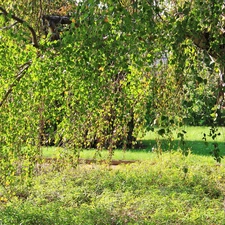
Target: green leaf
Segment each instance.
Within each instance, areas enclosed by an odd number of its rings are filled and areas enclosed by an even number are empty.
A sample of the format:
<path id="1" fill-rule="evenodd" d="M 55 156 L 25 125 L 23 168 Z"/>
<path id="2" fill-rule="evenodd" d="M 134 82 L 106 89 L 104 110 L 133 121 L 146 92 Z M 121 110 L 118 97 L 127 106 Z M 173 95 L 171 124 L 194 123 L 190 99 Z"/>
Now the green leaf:
<path id="1" fill-rule="evenodd" d="M 160 129 L 159 131 L 158 129 L 158 133 L 161 137 L 162 136 L 165 134 L 165 129 Z"/>

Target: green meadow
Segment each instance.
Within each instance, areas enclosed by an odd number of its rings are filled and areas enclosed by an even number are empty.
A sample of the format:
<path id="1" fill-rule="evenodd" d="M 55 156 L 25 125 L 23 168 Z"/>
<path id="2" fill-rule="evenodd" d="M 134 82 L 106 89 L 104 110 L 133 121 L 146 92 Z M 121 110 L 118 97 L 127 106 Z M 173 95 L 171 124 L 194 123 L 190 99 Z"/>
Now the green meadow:
<path id="1" fill-rule="evenodd" d="M 90 165 L 81 164 L 74 168 L 69 162 L 60 167 L 54 163 L 44 164 L 31 182 L 24 180 L 24 185 L 14 185 L 11 190 L 11 196 L 1 197 L 0 208 L 0 223 L 6 225 L 16 225 L 20 224 L 31 225 L 84 225 L 121 225 L 132 224 L 155 225 L 170 224 L 185 225 L 196 224 L 221 225 L 225 224 L 224 202 L 225 186 L 225 163 L 218 164 L 209 153 L 212 140 L 206 146 L 201 137 L 206 128 L 192 128 L 188 127 L 184 145 L 191 150 L 186 157 L 180 149 L 179 139 L 175 138 L 173 145 L 174 149 L 169 149 L 165 139 L 161 139 L 161 146 L 166 148 L 160 153 L 151 150 L 156 144 L 154 138 L 159 138 L 151 133 L 142 138 L 143 148 L 124 151 L 116 150 L 113 158 L 119 160 L 139 160 L 134 163 L 125 165 L 111 166 L 104 164 L 94 163 Z M 84 150 L 80 152 L 80 157 L 88 159 L 107 159 L 108 155 L 106 151 L 102 151 L 97 154 L 95 150 Z M 56 148 L 44 148 L 45 157 L 56 157 L 62 149 Z M 224 154 L 224 128 L 221 128 L 221 134 L 217 141 L 221 149 L 222 154 Z"/>
<path id="2" fill-rule="evenodd" d="M 208 127 L 183 127 L 180 131 L 185 130 L 186 132 L 184 135 L 184 142 L 181 141 L 181 138 L 178 138 L 176 133 L 174 132 L 171 139 L 168 139 L 168 137 L 163 137 L 157 134 L 157 128 L 155 132 L 149 132 L 137 141 L 141 144 L 137 148 L 124 150 L 118 149 L 114 151 L 113 159 L 118 160 L 146 160 L 152 157 L 151 153 L 156 152 L 159 147 L 161 148 L 162 152 L 171 151 L 180 151 L 184 150 L 196 155 L 206 156 L 210 156 L 210 152 L 212 151 L 214 143 L 218 143 L 221 155 L 225 155 L 225 127 L 219 127 L 217 133 L 221 133 L 214 140 L 209 136 L 210 128 Z M 95 149 L 90 149 L 86 150 L 80 150 L 80 157 L 86 159 L 107 159 L 109 155 L 107 150 L 96 151 Z M 58 148 L 52 147 L 48 147 L 43 149 L 43 153 L 44 157 L 58 157 L 65 149 Z M 202 139 L 206 133 L 206 141 Z"/>

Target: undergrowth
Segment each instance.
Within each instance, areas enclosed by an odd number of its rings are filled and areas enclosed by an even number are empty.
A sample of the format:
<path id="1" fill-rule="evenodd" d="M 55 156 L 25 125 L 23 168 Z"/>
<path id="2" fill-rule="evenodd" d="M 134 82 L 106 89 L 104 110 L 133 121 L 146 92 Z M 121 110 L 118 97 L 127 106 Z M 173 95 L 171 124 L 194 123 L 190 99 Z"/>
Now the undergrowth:
<path id="1" fill-rule="evenodd" d="M 197 161 L 199 156 L 190 155 L 186 157 L 179 153 L 164 153 L 162 156 L 153 158 L 147 161 L 139 162 L 133 164 L 114 167 L 109 169 L 108 166 L 93 165 L 89 166 L 81 165 L 75 169 L 67 165 L 61 170 L 55 171 L 53 165 L 52 170 L 44 171 L 38 176 L 33 181 L 31 185 L 17 186 L 13 187 L 13 191 L 14 195 L 9 199 L 2 199 L 0 206 L 0 220 L 1 224 L 8 225 L 19 224 L 34 225 L 65 224 L 63 225 L 78 224 L 98 225 L 105 224 L 180 224 L 224 224 L 225 219 L 223 201 L 224 201 L 225 171 L 224 166 L 202 160 Z"/>

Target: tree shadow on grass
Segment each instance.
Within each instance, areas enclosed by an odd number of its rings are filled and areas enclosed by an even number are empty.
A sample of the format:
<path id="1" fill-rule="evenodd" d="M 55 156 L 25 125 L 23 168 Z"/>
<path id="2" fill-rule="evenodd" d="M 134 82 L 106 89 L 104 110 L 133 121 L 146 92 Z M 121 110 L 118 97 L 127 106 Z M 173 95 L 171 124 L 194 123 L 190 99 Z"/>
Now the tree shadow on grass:
<path id="1" fill-rule="evenodd" d="M 207 141 L 206 143 L 204 140 L 200 141 L 193 141 L 185 140 L 183 144 L 180 140 L 175 140 L 171 141 L 171 142 L 165 139 L 161 139 L 158 143 L 156 140 L 143 140 L 142 143 L 142 149 L 141 147 L 140 151 L 150 152 L 153 151 L 159 147 L 160 147 L 163 152 L 174 150 L 181 150 L 185 151 L 190 150 L 192 154 L 195 154 L 203 156 L 209 156 L 211 151 L 214 149 L 214 144 L 218 142 L 218 147 L 222 156 L 225 156 L 225 142 Z"/>

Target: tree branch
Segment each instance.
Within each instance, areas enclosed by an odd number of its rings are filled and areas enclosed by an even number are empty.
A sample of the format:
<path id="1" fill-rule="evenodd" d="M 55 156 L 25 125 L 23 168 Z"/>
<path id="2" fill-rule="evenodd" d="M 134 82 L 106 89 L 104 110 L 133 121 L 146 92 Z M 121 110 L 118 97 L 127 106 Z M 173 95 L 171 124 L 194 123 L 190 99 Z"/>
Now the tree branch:
<path id="1" fill-rule="evenodd" d="M 12 18 L 18 22 L 25 25 L 30 31 L 32 35 L 32 38 L 34 47 L 38 48 L 39 47 L 37 39 L 37 36 L 35 31 L 31 26 L 27 24 L 27 22 L 22 19 L 18 17 L 13 14 L 7 12 L 4 8 L 0 7 L 0 9 L 6 18 L 8 16 Z"/>
<path id="2" fill-rule="evenodd" d="M 72 22 L 68 16 L 57 16 L 51 15 L 53 16 L 46 15 L 42 17 L 44 18 L 42 19 L 45 19 L 49 21 L 50 23 L 50 21 L 55 23 L 56 24 L 71 24 Z"/>
<path id="3" fill-rule="evenodd" d="M 10 29 L 18 23 L 18 21 L 17 21 L 12 24 L 11 25 L 0 28 L 0 30 L 9 29 Z"/>
<path id="4" fill-rule="evenodd" d="M 2 99 L 0 103 L 0 107 L 2 106 L 7 99 L 10 94 L 13 90 L 13 87 L 15 87 L 17 83 L 18 82 L 19 82 L 21 78 L 25 75 L 25 71 L 29 68 L 32 63 L 31 59 L 30 61 L 27 62 L 20 67 L 20 70 L 17 75 L 14 81 L 9 87 L 9 88 Z"/>

